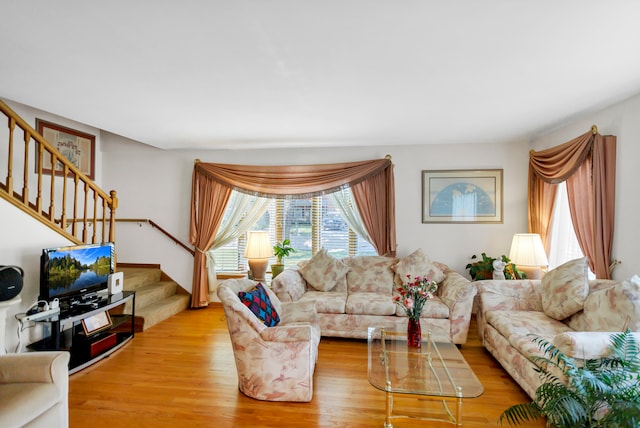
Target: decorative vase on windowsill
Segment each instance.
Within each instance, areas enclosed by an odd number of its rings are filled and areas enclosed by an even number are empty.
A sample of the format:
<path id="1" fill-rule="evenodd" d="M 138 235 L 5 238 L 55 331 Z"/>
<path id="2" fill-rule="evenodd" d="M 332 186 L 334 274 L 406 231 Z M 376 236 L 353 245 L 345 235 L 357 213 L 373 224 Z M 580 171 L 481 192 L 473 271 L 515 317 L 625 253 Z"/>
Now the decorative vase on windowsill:
<path id="1" fill-rule="evenodd" d="M 409 348 L 421 349 L 422 339 L 420 321 L 420 316 L 424 306 L 427 301 L 432 298 L 437 289 L 437 283 L 428 277 L 417 276 L 411 279 L 411 275 L 407 275 L 407 281 L 401 286 L 397 290 L 399 294 L 394 297 L 396 304 L 403 308 L 408 317 L 407 332 L 407 343 Z"/>

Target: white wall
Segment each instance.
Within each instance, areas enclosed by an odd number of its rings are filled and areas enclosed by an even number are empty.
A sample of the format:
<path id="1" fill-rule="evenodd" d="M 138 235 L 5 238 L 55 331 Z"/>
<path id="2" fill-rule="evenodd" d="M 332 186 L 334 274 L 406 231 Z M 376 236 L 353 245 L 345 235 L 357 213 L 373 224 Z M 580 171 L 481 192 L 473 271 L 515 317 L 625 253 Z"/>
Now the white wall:
<path id="1" fill-rule="evenodd" d="M 640 274 L 640 252 L 638 248 L 640 244 L 640 227 L 638 223 L 638 214 L 640 210 L 640 192 L 638 186 L 640 182 L 640 169 L 638 165 L 640 158 L 640 95 L 636 95 L 623 102 L 575 121 L 568 125 L 563 126 L 554 131 L 533 139 L 532 148 L 539 150 L 555 146 L 568 141 L 590 130 L 592 124 L 597 126 L 601 135 L 617 135 L 617 162 L 614 235 L 612 253 L 612 257 L 619 260 L 623 263 L 617 266 L 613 272 L 613 278 L 619 280 L 627 279 L 636 274 Z"/>
<path id="2" fill-rule="evenodd" d="M 24 271 L 23 289 L 20 295 L 22 303 L 10 307 L 7 312 L 6 339 L 6 349 L 10 352 L 14 351 L 18 342 L 17 330 L 18 324 L 15 318 L 15 313 L 23 313 L 36 302 L 39 294 L 40 269 L 40 257 L 42 249 L 70 245 L 71 243 L 43 224 L 24 214 L 18 209 L 4 199 L 0 199 L 0 265 L 16 265 L 21 267 Z M 32 329 L 24 334 L 24 338 L 28 341 L 33 341 L 42 337 L 42 332 L 37 329 Z"/>

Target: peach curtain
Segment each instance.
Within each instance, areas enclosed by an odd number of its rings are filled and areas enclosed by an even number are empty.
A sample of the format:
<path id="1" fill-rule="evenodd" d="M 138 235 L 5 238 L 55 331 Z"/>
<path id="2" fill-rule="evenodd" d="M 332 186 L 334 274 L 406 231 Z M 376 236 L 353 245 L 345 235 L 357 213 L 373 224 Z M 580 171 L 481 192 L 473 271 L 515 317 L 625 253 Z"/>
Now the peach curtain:
<path id="1" fill-rule="evenodd" d="M 609 279 L 614 220 L 615 183 L 616 165 L 616 136 L 602 136 L 595 131 L 591 131 L 559 146 L 530 154 L 529 175 L 529 232 L 540 234 L 547 250 L 549 230 L 557 184 L 566 180 L 571 218 L 582 250 L 589 260 L 590 267 L 598 278 Z"/>
<path id="2" fill-rule="evenodd" d="M 210 247 L 221 223 L 231 190 L 235 190 L 268 197 L 283 197 L 293 195 L 304 198 L 331 192 L 348 185 L 359 190 L 354 191 L 354 199 L 363 218 L 363 222 L 379 254 L 395 255 L 396 248 L 395 231 L 395 201 L 393 173 L 393 164 L 389 158 L 377 160 L 318 165 L 282 166 L 263 166 L 220 164 L 195 162 L 192 180 L 192 193 L 190 239 L 191 243 L 196 246 L 192 292 L 192 307 L 200 307 L 208 305 L 208 283 L 205 265 L 205 253 Z"/>
<path id="3" fill-rule="evenodd" d="M 218 229 L 222 223 L 224 211 L 232 192 L 232 188 L 222 185 L 206 175 L 197 174 L 195 167 L 192 176 L 192 191 L 190 231 L 190 241 L 195 247 L 191 308 L 206 307 L 208 304 L 208 275 L 206 267 L 206 252 L 212 245 Z"/>
<path id="4" fill-rule="evenodd" d="M 395 209 L 393 165 L 392 165 L 365 181 L 356 184 L 351 187 L 355 202 L 364 225 L 378 254 L 395 256 L 396 252 L 395 219 Z M 386 189 L 384 194 L 377 189 Z"/>

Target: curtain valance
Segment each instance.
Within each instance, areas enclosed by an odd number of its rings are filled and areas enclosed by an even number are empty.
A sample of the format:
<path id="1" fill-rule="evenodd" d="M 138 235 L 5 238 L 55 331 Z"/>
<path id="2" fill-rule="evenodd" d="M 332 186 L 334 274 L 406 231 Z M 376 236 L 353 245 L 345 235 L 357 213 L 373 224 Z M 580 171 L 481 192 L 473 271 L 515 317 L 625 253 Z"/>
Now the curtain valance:
<path id="1" fill-rule="evenodd" d="M 196 162 L 194 171 L 196 175 L 203 175 L 225 186 L 241 192 L 249 193 L 264 197 L 281 197 L 294 195 L 300 198 L 304 198 L 326 193 L 332 193 L 347 185 L 352 186 L 382 172 L 391 166 L 391 159 L 384 159 L 355 162 L 328 164 L 281 166 L 263 166 L 224 164 Z"/>

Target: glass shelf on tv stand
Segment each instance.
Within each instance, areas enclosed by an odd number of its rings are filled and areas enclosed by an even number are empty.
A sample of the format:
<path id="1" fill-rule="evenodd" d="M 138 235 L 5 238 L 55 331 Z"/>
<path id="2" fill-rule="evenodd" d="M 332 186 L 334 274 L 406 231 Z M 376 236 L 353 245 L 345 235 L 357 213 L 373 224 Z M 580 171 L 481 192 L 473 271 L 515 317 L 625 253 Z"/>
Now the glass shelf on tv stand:
<path id="1" fill-rule="evenodd" d="M 120 348 L 133 339 L 135 330 L 135 291 L 124 291 L 120 293 L 108 295 L 101 295 L 96 307 L 88 307 L 84 305 L 61 305 L 61 313 L 37 320 L 36 323 L 50 324 L 50 334 L 42 339 L 27 346 L 28 350 L 35 351 L 66 350 L 72 354 L 69 365 L 69 374 L 74 373 L 106 357 Z M 82 327 L 82 320 L 106 311 L 109 311 L 112 325 L 107 329 L 92 335 L 86 335 Z M 114 344 L 96 354 L 86 348 L 106 338 L 110 339 Z"/>

